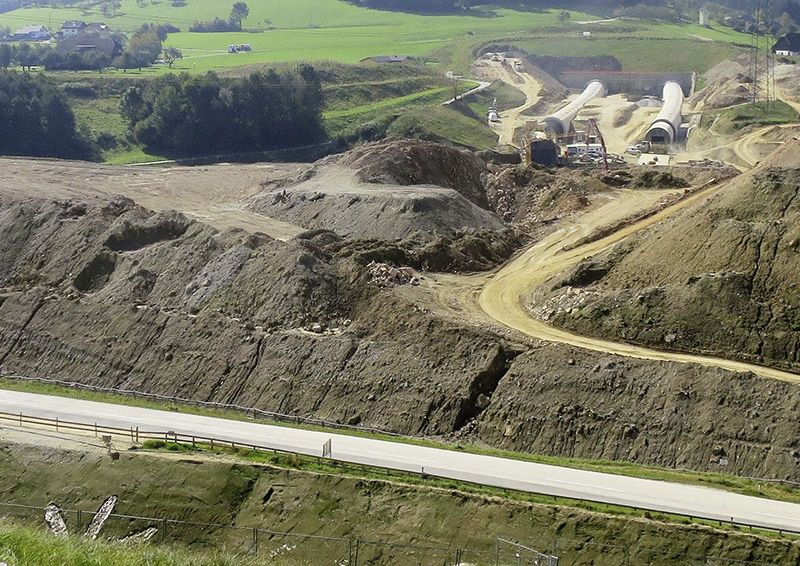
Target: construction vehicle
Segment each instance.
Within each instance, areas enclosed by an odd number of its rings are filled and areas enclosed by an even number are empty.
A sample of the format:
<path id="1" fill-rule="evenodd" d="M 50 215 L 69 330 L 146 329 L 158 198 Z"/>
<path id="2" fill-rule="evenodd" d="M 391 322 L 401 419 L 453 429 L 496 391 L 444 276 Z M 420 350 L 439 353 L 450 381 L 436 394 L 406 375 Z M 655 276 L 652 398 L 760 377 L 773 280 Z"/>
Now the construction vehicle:
<path id="1" fill-rule="evenodd" d="M 501 121 L 497 107 L 497 99 L 495 98 L 492 104 L 487 113 L 487 118 L 489 122 L 499 122 Z"/>

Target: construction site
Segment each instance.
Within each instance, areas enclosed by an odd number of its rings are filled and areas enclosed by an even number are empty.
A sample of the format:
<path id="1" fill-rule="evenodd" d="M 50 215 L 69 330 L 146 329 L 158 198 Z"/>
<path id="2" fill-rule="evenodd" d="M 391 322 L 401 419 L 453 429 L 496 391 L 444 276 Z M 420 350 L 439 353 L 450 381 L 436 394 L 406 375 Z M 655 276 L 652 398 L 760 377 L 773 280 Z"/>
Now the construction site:
<path id="1" fill-rule="evenodd" d="M 496 134 L 498 145 L 474 150 L 450 141 L 377 134 L 321 159 L 191 165 L 177 160 L 124 166 L 47 158 L 0 156 L 0 566 L 53 563 L 23 555 L 13 538 L 74 542 L 64 563 L 458 566 L 692 564 L 800 564 L 800 65 L 753 51 L 720 61 L 705 72 L 627 72 L 613 56 L 545 57 L 508 45 L 487 44 L 465 60 L 478 86 L 437 105 L 438 110 Z M 141 561 L 83 561 L 72 557 L 101 544 L 112 550 L 152 552 Z"/>
<path id="2" fill-rule="evenodd" d="M 476 73 L 482 78 L 502 81 L 524 92 L 527 99 L 522 106 L 500 112 L 493 104 L 487 114 L 488 123 L 498 136 L 500 144 L 517 148 L 525 164 L 576 167 L 599 166 L 606 170 L 635 164 L 649 166 L 686 165 L 725 165 L 714 148 L 698 150 L 691 137 L 702 123 L 704 111 L 715 110 L 718 106 L 704 104 L 706 91 L 716 89 L 732 89 L 731 85 L 717 84 L 698 94 L 696 73 L 630 72 L 619 70 L 604 58 L 536 57 L 517 51 L 493 52 L 488 50 L 475 64 Z M 740 63 L 736 92 L 743 101 L 755 102 L 762 99 L 769 103 L 777 97 L 774 58 L 762 53 L 761 69 L 755 60 Z M 746 157 L 734 166 L 752 164 Z M 749 80 L 753 70 L 760 72 L 755 80 Z"/>

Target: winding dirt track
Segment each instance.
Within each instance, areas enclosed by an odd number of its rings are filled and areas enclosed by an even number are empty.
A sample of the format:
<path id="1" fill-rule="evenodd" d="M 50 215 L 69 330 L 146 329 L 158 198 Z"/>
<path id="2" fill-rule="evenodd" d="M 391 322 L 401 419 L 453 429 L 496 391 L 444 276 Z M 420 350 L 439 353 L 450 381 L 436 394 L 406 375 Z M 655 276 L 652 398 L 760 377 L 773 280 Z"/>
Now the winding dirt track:
<path id="1" fill-rule="evenodd" d="M 490 127 L 498 134 L 498 145 L 516 146 L 514 139 L 516 131 L 534 119 L 523 115 L 525 111 L 536 104 L 540 98 L 541 83 L 530 74 L 526 72 L 519 72 L 499 66 L 498 73 L 503 81 L 524 93 L 526 97 L 524 104 L 500 113 L 501 123 L 490 123 Z M 511 78 L 513 76 L 522 81 L 518 83 Z M 510 60 L 512 64 L 518 60 Z"/>
<path id="2" fill-rule="evenodd" d="M 429 306 L 432 310 L 450 318 L 486 327 L 498 324 L 531 338 L 560 343 L 599 352 L 646 360 L 692 363 L 739 372 L 751 372 L 762 377 L 800 383 L 800 375 L 771 368 L 719 358 L 665 351 L 578 335 L 555 327 L 533 317 L 526 303 L 531 291 L 552 277 L 576 265 L 583 259 L 600 253 L 633 233 L 658 223 L 686 208 L 702 202 L 721 190 L 724 184 L 710 187 L 678 202 L 645 219 L 634 222 L 608 236 L 567 251 L 563 248 L 578 242 L 598 229 L 612 225 L 626 218 L 651 210 L 668 194 L 663 191 L 642 191 L 620 190 L 606 203 L 546 237 L 493 274 L 468 276 L 450 275 L 437 276 L 427 282 Z"/>
<path id="3" fill-rule="evenodd" d="M 597 226 L 595 220 L 607 220 L 606 208 L 610 206 L 620 208 L 620 201 L 612 202 L 581 219 L 581 224 L 565 228 L 544 239 L 502 269 L 488 281 L 479 298 L 479 305 L 487 314 L 504 325 L 533 337 L 595 351 L 642 359 L 698 364 L 740 372 L 752 372 L 763 377 L 789 381 L 800 382 L 800 375 L 765 367 L 725 359 L 663 351 L 622 343 L 607 341 L 575 334 L 554 327 L 532 317 L 525 305 L 525 294 L 534 287 L 541 284 L 554 275 L 574 266 L 584 258 L 599 253 L 633 233 L 656 223 L 687 207 L 707 198 L 719 189 L 711 189 L 688 198 L 650 217 L 630 225 L 604 238 L 569 251 L 562 251 L 564 246 L 576 242 Z M 640 196 L 622 194 L 620 199 L 633 203 L 647 201 Z"/>

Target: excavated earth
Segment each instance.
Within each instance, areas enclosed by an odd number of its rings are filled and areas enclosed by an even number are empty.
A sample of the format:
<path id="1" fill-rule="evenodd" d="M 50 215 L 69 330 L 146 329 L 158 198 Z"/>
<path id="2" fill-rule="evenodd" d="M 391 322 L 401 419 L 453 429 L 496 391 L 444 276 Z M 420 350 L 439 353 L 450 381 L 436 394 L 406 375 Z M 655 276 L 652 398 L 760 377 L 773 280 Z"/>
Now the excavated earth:
<path id="1" fill-rule="evenodd" d="M 556 324 L 586 334 L 670 350 L 704 353 L 796 371 L 800 370 L 800 206 L 800 143 L 792 142 L 757 169 L 730 181 L 721 192 L 704 204 L 689 209 L 602 254 L 588 260 L 552 285 L 552 292 L 540 311 Z"/>
<path id="2" fill-rule="evenodd" d="M 367 265 L 371 261 L 405 265 L 407 259 L 459 270 L 468 265 L 485 270 L 510 255 L 524 240 L 499 240 L 482 248 L 473 240 L 478 232 L 427 242 L 396 244 L 394 233 L 381 240 L 358 240 L 318 229 L 281 242 L 259 232 L 211 227 L 177 211 L 151 211 L 124 197 L 53 190 L 53 197 L 25 189 L 32 181 L 16 161 L 5 165 L 7 178 L 27 179 L 22 184 L 0 184 L 0 367 L 4 372 L 75 380 L 90 384 L 232 403 L 416 435 L 437 436 L 513 449 L 566 456 L 618 459 L 657 465 L 716 470 L 727 455 L 727 471 L 739 474 L 800 479 L 800 390 L 794 385 L 690 365 L 641 361 L 530 341 L 513 341 L 485 328 L 436 317 L 370 275 L 381 270 Z M 441 188 L 459 178 L 423 173 L 411 178 L 395 156 L 384 172 L 364 166 L 364 158 L 351 154 L 349 163 L 331 164 L 371 179 L 432 183 L 488 215 L 505 232 L 504 216 L 542 227 L 578 211 L 621 182 L 629 189 L 676 179 L 644 177 L 636 171 L 607 178 L 597 173 L 576 184 L 549 171 L 495 170 L 484 164 L 483 187 Z M 675 253 L 689 254 L 693 241 L 725 246 L 727 229 L 781 231 L 784 225 L 728 220 L 717 211 L 718 229 L 678 240 Z M 691 184 L 704 182 L 711 173 L 694 170 L 681 179 Z M 784 268 L 775 263 L 775 273 L 762 281 L 778 282 Z M 279 194 L 283 189 L 273 180 L 266 193 Z M 752 203 L 753 214 L 769 205 Z M 563 187 L 562 193 L 551 193 L 551 184 Z M 666 226 L 697 213 L 691 210 Z M 698 227 L 713 217 L 700 215 Z M 795 174 L 778 168 L 778 177 Z"/>
<path id="3" fill-rule="evenodd" d="M 347 237 L 398 240 L 410 237 L 430 241 L 440 237 L 450 237 L 466 231 L 503 229 L 503 223 L 490 208 L 483 188 L 482 179 L 488 172 L 486 163 L 474 154 L 431 142 L 393 138 L 363 146 L 340 156 L 334 156 L 317 163 L 314 168 L 295 182 L 266 186 L 267 191 L 254 197 L 248 208 L 252 211 L 311 229 L 327 229 Z"/>

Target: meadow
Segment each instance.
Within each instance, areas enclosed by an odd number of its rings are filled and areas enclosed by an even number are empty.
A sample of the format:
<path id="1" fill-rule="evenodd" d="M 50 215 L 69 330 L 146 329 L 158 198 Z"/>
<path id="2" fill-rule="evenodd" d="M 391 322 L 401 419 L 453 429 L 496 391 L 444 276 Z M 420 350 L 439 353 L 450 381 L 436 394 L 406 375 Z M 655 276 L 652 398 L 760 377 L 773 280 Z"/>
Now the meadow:
<path id="1" fill-rule="evenodd" d="M 733 51 L 732 43 L 747 44 L 749 37 L 729 29 L 658 22 L 635 21 L 596 23 L 598 16 L 573 11 L 567 24 L 558 23 L 558 10 L 530 11 L 497 10 L 493 17 L 465 16 L 427 16 L 365 9 L 337 0 L 262 0 L 250 3 L 250 15 L 243 23 L 245 31 L 238 33 L 191 33 L 187 31 L 193 21 L 228 17 L 229 4 L 215 0 L 189 0 L 186 7 L 175 7 L 163 0 L 146 2 L 141 8 L 134 0 L 123 0 L 118 14 L 104 17 L 97 8 L 27 8 L 0 14 L 0 25 L 15 29 L 23 25 L 40 23 L 57 30 L 63 20 L 104 21 L 115 29 L 129 33 L 145 22 L 170 23 L 183 30 L 169 36 L 165 44 L 182 50 L 184 59 L 175 63 L 172 71 L 203 72 L 245 65 L 294 61 L 329 60 L 352 64 L 372 55 L 399 54 L 426 58 L 461 72 L 468 70 L 473 47 L 492 41 L 511 37 L 533 52 L 544 54 L 580 55 L 610 50 L 622 60 L 639 68 L 649 65 L 666 68 L 692 63 L 692 56 L 701 53 L 697 71 L 708 67 L 708 62 Z M 658 53 L 647 47 L 645 39 L 681 41 L 671 48 L 659 43 Z M 135 76 L 147 76 L 170 71 L 164 64 L 147 70 L 126 73 Z M 228 54 L 228 44 L 250 44 L 253 50 L 248 53 Z M 580 37 L 582 30 L 592 30 L 593 40 L 588 42 Z M 664 46 L 671 54 L 665 57 Z"/>

